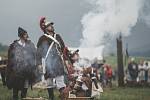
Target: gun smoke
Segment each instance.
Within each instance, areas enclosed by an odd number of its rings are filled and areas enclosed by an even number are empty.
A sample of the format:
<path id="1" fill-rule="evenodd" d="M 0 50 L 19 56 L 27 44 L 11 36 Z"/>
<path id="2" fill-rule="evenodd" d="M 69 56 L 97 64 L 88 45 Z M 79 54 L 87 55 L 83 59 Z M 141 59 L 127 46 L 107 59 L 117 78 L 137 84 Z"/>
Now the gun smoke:
<path id="1" fill-rule="evenodd" d="M 92 8 L 88 13 L 84 15 L 81 21 L 81 23 L 83 27 L 82 33 L 83 39 L 82 37 L 80 47 L 86 48 L 90 48 L 91 53 L 86 54 L 84 55 L 89 55 L 88 58 L 94 58 L 94 56 L 99 55 L 101 55 L 102 57 L 103 52 L 103 48 L 105 48 L 107 44 L 110 44 L 110 41 L 114 39 L 121 33 L 122 36 L 128 36 L 131 34 L 131 30 L 137 23 L 140 18 L 146 22 L 149 19 L 146 17 L 150 15 L 148 11 L 145 15 L 143 11 L 144 10 L 149 11 L 150 7 L 143 7 L 147 4 L 148 0 L 86 0 L 92 7 Z M 94 52 L 95 53 L 93 56 L 93 52 L 91 52 L 96 50 L 97 52 L 98 53 Z"/>

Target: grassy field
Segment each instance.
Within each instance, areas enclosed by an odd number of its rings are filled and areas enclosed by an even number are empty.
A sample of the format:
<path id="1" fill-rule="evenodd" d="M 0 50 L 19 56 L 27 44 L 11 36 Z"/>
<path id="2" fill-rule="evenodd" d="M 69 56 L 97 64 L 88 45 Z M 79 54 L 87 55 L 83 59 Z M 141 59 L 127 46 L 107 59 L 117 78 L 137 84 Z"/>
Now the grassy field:
<path id="1" fill-rule="evenodd" d="M 127 87 L 123 88 L 114 87 L 112 88 L 106 88 L 104 89 L 104 93 L 102 94 L 101 95 L 99 100 L 150 100 L 150 88 L 131 88 Z M 3 87 L 1 81 L 0 84 L 0 100 L 11 100 L 12 95 L 12 91 L 7 89 L 6 87 Z M 30 97 L 41 97 L 48 98 L 47 91 L 45 90 L 30 90 L 29 88 L 28 95 Z M 56 100 L 60 100 L 58 98 L 58 91 L 55 91 L 56 99 Z"/>
<path id="2" fill-rule="evenodd" d="M 0 82 L 0 100 L 12 100 L 12 90 L 8 90 L 6 86 L 5 88 L 2 84 L 1 79 Z M 39 97 L 48 98 L 48 95 L 46 90 L 41 90 L 35 89 L 33 90 L 29 89 L 28 91 L 28 95 L 27 93 L 28 97 Z M 58 91 L 55 91 L 56 99 L 56 100 L 60 100 L 58 98 Z"/>
<path id="3" fill-rule="evenodd" d="M 101 96 L 101 99 L 99 100 L 150 100 L 150 88 L 131 88 L 127 87 L 123 88 L 119 88 L 115 87 L 117 88 L 105 89 L 104 88 L 104 92 Z"/>
<path id="4" fill-rule="evenodd" d="M 101 95 L 99 100 L 150 100 L 150 88 L 143 87 L 137 88 L 131 88 L 127 87 L 123 88 L 119 88 L 115 86 L 112 88 L 106 88 L 104 89 L 104 93 L 102 94 Z M 12 96 L 12 91 L 7 89 L 7 88 L 2 86 L 2 82 L 0 80 L 0 100 L 11 100 Z M 48 98 L 48 95 L 46 90 L 33 90 L 29 89 L 28 94 L 29 97 L 41 97 Z M 111 56 L 105 58 L 107 62 L 108 63 L 112 65 L 113 69 L 116 69 L 117 68 L 117 64 L 116 63 L 117 58 L 118 57 L 114 56 L 109 57 Z M 140 59 L 149 60 L 150 62 L 150 58 L 137 57 L 136 59 L 138 63 Z M 60 100 L 58 98 L 58 91 L 55 91 L 56 99 L 56 100 Z"/>

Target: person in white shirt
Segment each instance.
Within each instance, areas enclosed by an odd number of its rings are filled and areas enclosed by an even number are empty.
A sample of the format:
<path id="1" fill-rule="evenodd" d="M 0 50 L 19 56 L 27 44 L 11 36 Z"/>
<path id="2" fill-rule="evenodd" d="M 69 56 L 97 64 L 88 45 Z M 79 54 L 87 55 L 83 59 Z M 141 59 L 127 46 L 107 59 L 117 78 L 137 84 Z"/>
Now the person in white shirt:
<path id="1" fill-rule="evenodd" d="M 145 80 L 145 67 L 144 62 L 145 61 L 141 60 L 139 66 L 138 64 L 139 74 L 138 73 L 139 80 L 140 82 L 144 82 Z"/>

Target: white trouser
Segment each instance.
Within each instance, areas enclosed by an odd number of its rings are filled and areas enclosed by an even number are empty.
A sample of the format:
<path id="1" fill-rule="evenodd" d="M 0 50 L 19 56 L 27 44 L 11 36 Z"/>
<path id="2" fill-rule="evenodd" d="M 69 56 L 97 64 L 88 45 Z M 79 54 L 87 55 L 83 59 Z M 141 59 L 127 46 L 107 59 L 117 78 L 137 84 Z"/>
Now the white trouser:
<path id="1" fill-rule="evenodd" d="M 59 89 L 67 86 L 65 85 L 64 80 L 64 76 L 62 75 L 63 76 L 58 76 L 54 78 L 49 78 L 46 80 L 48 85 L 48 87 L 52 88 L 57 87 L 57 89 Z"/>

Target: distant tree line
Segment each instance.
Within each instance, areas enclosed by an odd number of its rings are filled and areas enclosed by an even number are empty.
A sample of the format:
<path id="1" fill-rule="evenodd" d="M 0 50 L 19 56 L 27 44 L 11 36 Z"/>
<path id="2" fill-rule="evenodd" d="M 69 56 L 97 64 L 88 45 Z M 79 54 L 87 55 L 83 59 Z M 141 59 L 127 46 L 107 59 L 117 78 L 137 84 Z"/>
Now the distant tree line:
<path id="1" fill-rule="evenodd" d="M 8 46 L 6 45 L 2 45 L 4 44 L 0 43 L 0 56 L 2 56 L 6 57 L 7 55 Z"/>

